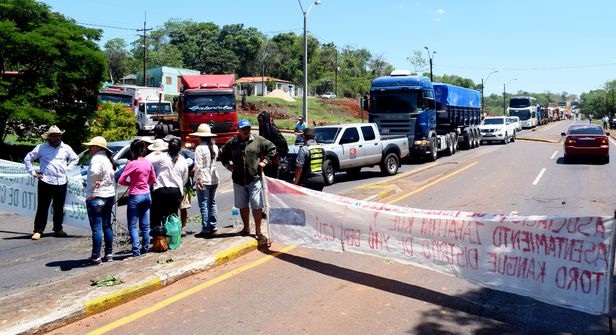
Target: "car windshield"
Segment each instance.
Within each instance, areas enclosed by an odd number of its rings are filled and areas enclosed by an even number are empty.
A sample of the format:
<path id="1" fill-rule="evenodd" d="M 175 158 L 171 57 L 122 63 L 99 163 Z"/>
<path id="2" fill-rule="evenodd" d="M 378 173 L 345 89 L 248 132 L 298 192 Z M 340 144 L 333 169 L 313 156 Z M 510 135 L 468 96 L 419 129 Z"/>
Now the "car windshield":
<path id="1" fill-rule="evenodd" d="M 319 143 L 328 144 L 334 143 L 335 140 L 340 130 L 340 128 L 334 127 L 329 127 L 327 128 L 316 128 L 315 131 L 315 141 Z"/>
<path id="2" fill-rule="evenodd" d="M 117 103 L 121 103 L 128 107 L 131 107 L 131 103 L 132 97 L 127 95 L 119 94 L 105 93 L 101 93 L 98 97 L 100 101 L 105 102 Z"/>
<path id="3" fill-rule="evenodd" d="M 484 125 L 493 125 L 504 124 L 504 119 L 502 118 L 485 118 L 483 122 Z"/>
<path id="4" fill-rule="evenodd" d="M 190 95 L 186 96 L 186 108 L 187 112 L 229 112 L 235 110 L 236 106 L 235 99 L 234 95 L 230 94 L 225 94 L 223 95 Z"/>
<path id="5" fill-rule="evenodd" d="M 582 126 L 578 127 L 573 127 L 569 129 L 569 135 L 586 134 L 599 135 L 603 135 L 603 129 L 599 126 Z"/>

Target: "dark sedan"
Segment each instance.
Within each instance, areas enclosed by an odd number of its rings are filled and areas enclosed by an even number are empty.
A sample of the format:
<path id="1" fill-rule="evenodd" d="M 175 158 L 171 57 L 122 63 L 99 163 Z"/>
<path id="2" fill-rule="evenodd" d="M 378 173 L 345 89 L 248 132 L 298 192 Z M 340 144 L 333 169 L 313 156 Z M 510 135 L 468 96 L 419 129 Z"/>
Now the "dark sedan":
<path id="1" fill-rule="evenodd" d="M 572 157 L 599 157 L 605 164 L 609 163 L 609 133 L 606 133 L 600 125 L 588 124 L 577 124 L 569 127 L 566 133 L 564 132 L 560 134 L 565 137 L 563 144 L 564 150 L 564 159 L 565 163 L 570 162 Z"/>

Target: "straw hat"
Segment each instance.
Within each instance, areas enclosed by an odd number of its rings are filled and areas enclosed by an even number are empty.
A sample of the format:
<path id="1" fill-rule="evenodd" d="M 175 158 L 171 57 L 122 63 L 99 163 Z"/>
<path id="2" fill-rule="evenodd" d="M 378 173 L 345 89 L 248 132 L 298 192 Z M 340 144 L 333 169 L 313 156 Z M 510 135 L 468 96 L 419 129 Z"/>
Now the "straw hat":
<path id="1" fill-rule="evenodd" d="M 168 150 L 168 143 L 166 142 L 162 139 L 156 139 L 152 144 L 148 146 L 148 150 L 153 151 L 164 151 Z"/>
<path id="2" fill-rule="evenodd" d="M 150 138 L 152 137 L 145 136 L 143 136 L 139 138 L 139 141 L 144 142 L 148 144 L 152 144 L 154 143 L 154 139 Z"/>
<path id="3" fill-rule="evenodd" d="M 212 133 L 211 130 L 210 126 L 207 124 L 200 124 L 196 132 L 188 134 L 191 136 L 202 137 L 216 137 L 217 135 Z"/>
<path id="4" fill-rule="evenodd" d="M 111 151 L 107 146 L 107 142 L 105 138 L 101 136 L 97 136 L 93 138 L 88 142 L 83 143 L 83 145 L 90 147 L 91 146 L 95 146 L 100 147 L 104 149 L 109 152 L 111 152 Z"/>
<path id="5" fill-rule="evenodd" d="M 47 139 L 48 135 L 53 134 L 57 134 L 62 135 L 65 131 L 59 129 L 56 125 L 52 125 L 46 132 L 41 135 L 43 139 Z"/>

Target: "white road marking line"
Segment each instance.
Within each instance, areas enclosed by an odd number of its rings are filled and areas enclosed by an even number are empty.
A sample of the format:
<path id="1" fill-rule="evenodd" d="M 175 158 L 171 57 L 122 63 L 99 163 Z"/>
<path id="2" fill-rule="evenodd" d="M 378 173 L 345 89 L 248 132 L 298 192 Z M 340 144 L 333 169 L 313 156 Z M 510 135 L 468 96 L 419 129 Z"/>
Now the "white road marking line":
<path id="1" fill-rule="evenodd" d="M 545 172 L 546 170 L 546 168 L 542 168 L 538 175 L 533 182 L 532 185 L 537 185 L 540 180 Z"/>
<path id="2" fill-rule="evenodd" d="M 550 159 L 554 159 L 558 152 L 559 151 L 555 151 L 550 158 Z"/>

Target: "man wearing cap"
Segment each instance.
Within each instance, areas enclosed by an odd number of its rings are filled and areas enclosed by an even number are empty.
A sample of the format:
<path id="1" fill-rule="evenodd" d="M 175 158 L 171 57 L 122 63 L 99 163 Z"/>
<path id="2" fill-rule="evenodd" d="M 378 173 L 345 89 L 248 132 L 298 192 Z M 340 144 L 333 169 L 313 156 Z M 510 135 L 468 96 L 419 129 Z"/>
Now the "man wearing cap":
<path id="1" fill-rule="evenodd" d="M 37 210 L 34 222 L 34 233 L 31 239 L 38 240 L 41 238 L 46 226 L 48 217 L 49 206 L 53 204 L 53 229 L 55 237 L 66 237 L 67 235 L 63 230 L 64 203 L 66 196 L 68 179 L 67 172 L 78 163 L 79 158 L 70 146 L 62 142 L 61 135 L 65 132 L 61 130 L 53 124 L 42 136 L 45 142 L 36 146 L 34 149 L 25 156 L 24 161 L 25 166 L 29 174 L 38 180 L 37 195 Z M 32 163 L 38 160 L 40 164 L 40 170 L 36 171 Z"/>
<path id="2" fill-rule="evenodd" d="M 304 144 L 300 148 L 297 155 L 295 165 L 295 174 L 294 183 L 313 190 L 322 191 L 325 185 L 322 169 L 323 161 L 325 153 L 323 147 L 318 144 L 314 139 L 315 132 L 315 128 L 305 128 L 303 135 Z"/>
<path id="3" fill-rule="evenodd" d="M 266 165 L 271 164 L 276 154 L 276 148 L 274 144 L 261 136 L 255 134 L 251 134 L 251 123 L 246 118 L 239 121 L 239 134 L 227 141 L 221 150 L 221 162 L 223 166 L 232 172 L 232 177 L 234 189 L 234 199 L 235 207 L 239 208 L 244 227 L 241 234 L 248 235 L 250 231 L 249 220 L 249 207 L 252 208 L 252 212 L 255 223 L 256 236 L 259 240 L 263 238 L 261 230 L 261 224 L 263 204 L 263 196 L 261 176 L 261 172 Z"/>
<path id="4" fill-rule="evenodd" d="M 303 130 L 307 128 L 307 124 L 304 120 L 303 116 L 299 116 L 297 121 L 295 125 L 294 131 L 296 136 L 296 140 L 295 145 L 302 143 L 303 139 Z"/>

